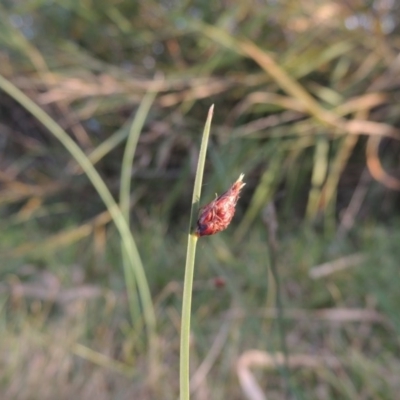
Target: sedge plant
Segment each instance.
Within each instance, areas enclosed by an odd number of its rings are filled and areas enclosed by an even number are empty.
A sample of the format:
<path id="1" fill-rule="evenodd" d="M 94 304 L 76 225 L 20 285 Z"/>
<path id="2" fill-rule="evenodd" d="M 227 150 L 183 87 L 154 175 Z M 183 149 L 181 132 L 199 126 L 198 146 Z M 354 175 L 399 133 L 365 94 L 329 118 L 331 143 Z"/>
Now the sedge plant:
<path id="1" fill-rule="evenodd" d="M 202 184 L 207 148 L 213 114 L 214 104 L 209 109 L 208 115 L 203 133 L 196 173 L 192 201 L 189 226 L 188 242 L 187 249 L 185 271 L 181 323 L 180 352 L 180 400 L 190 400 L 190 373 L 189 369 L 190 347 L 190 331 L 191 309 L 192 293 L 194 270 L 194 265 L 197 241 L 199 236 L 195 232 L 193 228 L 196 214 L 197 215 Z"/>
<path id="2" fill-rule="evenodd" d="M 190 354 L 190 330 L 191 308 L 195 255 L 198 237 L 212 235 L 226 229 L 233 217 L 235 212 L 235 208 L 241 188 L 245 185 L 242 180 L 244 175 L 242 173 L 237 181 L 224 193 L 200 209 L 196 225 L 194 223 L 197 214 L 199 210 L 199 201 L 201 193 L 201 189 L 208 142 L 214 106 L 210 106 L 202 138 L 193 192 L 189 229 L 184 282 L 181 324 L 180 359 L 180 400 L 190 400 L 190 372 L 189 368 Z"/>

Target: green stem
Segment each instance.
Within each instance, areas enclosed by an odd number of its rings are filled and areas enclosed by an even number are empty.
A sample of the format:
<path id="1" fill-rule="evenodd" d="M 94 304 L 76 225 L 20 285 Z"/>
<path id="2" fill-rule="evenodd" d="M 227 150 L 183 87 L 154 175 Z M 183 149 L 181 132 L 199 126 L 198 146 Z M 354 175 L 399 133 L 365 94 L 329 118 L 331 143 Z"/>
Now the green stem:
<path id="1" fill-rule="evenodd" d="M 130 203 L 131 181 L 131 171 L 138 140 L 147 116 L 156 96 L 156 91 L 149 91 L 143 98 L 130 127 L 128 136 L 122 161 L 120 187 L 120 204 L 121 212 L 128 226 L 130 226 Z M 128 300 L 132 323 L 134 331 L 140 332 L 140 325 L 142 322 L 140 311 L 140 303 L 137 301 L 138 295 L 144 289 L 139 286 L 143 283 L 138 280 L 133 269 L 131 267 L 129 256 L 123 243 L 121 243 L 122 260 L 127 291 Z M 149 368 L 148 381 L 151 386 L 156 382 L 159 374 L 159 368 L 158 345 L 156 333 L 149 331 Z"/>
<path id="2" fill-rule="evenodd" d="M 130 202 L 131 180 L 131 170 L 138 140 L 145 121 L 156 95 L 154 91 L 149 91 L 144 97 L 139 107 L 131 124 L 127 141 L 122 161 L 120 187 L 120 195 L 119 195 L 121 211 L 128 226 L 130 225 Z M 121 242 L 122 258 L 127 289 L 129 307 L 133 324 L 140 320 L 140 308 L 138 302 L 136 301 L 137 293 L 135 278 L 133 271 L 130 267 L 129 258 L 125 250 L 123 243 Z"/>
<path id="3" fill-rule="evenodd" d="M 291 382 L 289 366 L 289 353 L 286 340 L 286 335 L 284 323 L 284 308 L 282 300 L 281 285 L 279 273 L 277 265 L 278 251 L 278 246 L 275 234 L 271 228 L 268 237 L 270 261 L 270 267 L 275 284 L 276 302 L 277 313 L 278 333 L 281 344 L 281 348 L 284 358 L 284 363 L 281 369 L 285 387 L 285 395 L 286 399 L 292 398 L 297 399 L 296 392 Z"/>
<path id="4" fill-rule="evenodd" d="M 190 370 L 189 366 L 190 356 L 190 326 L 191 312 L 192 292 L 194 272 L 194 267 L 196 248 L 198 237 L 193 233 L 193 225 L 198 209 L 198 205 L 201 193 L 202 182 L 208 142 L 214 105 L 209 110 L 207 119 L 203 133 L 193 192 L 192 203 L 189 227 L 189 233 L 186 259 L 182 309 L 181 324 L 180 355 L 180 400 L 190 400 Z"/>
<path id="5" fill-rule="evenodd" d="M 9 81 L 0 75 L 0 88 L 8 94 L 19 103 L 45 126 L 65 147 L 80 165 L 97 191 L 107 208 L 119 232 L 133 271 L 135 275 L 143 308 L 144 317 L 149 334 L 149 341 L 151 346 L 152 340 L 156 334 L 156 320 L 155 313 L 147 280 L 137 247 L 129 228 L 119 208 L 106 185 L 86 155 L 62 128 L 47 114 L 37 105 Z"/>
<path id="6" fill-rule="evenodd" d="M 190 399 L 190 372 L 189 368 L 190 354 L 190 334 L 191 312 L 192 292 L 194 272 L 194 265 L 197 241 L 198 237 L 190 233 L 188 241 L 188 246 L 186 259 L 186 263 L 183 294 L 181 335 L 180 352 L 180 400 L 186 400 Z"/>

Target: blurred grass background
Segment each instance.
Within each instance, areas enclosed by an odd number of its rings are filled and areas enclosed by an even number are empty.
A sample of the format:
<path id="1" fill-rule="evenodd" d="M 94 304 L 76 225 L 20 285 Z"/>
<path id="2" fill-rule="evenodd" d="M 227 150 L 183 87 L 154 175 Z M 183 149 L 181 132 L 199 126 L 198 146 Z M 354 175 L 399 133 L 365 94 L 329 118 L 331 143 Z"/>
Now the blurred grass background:
<path id="1" fill-rule="evenodd" d="M 290 399 L 395 399 L 400 389 L 399 331 L 400 187 L 400 58 L 400 6 L 393 0 L 226 2 L 183 1 L 0 1 L 0 74 L 26 94 L 68 133 L 93 163 L 115 198 L 119 199 L 121 166 L 126 140 L 142 100 L 149 91 L 157 92 L 138 141 L 131 173 L 130 226 L 144 266 L 156 314 L 159 365 L 156 383 L 149 382 L 148 345 L 145 323 L 130 314 L 119 236 L 110 216 L 90 181 L 64 147 L 16 100 L 0 90 L 0 333 L 0 391 L 2 399 L 176 399 L 178 395 L 179 337 L 183 272 L 192 187 L 202 130 L 209 105 L 216 103 L 201 203 L 205 203 L 224 190 L 244 171 L 246 184 L 232 226 L 222 234 L 199 240 L 194 284 L 191 357 L 193 399 L 282 399 L 288 386 L 281 373 L 282 353 L 275 300 L 276 288 L 270 272 L 271 248 L 276 250 L 276 264 L 280 279 L 288 356 Z"/>

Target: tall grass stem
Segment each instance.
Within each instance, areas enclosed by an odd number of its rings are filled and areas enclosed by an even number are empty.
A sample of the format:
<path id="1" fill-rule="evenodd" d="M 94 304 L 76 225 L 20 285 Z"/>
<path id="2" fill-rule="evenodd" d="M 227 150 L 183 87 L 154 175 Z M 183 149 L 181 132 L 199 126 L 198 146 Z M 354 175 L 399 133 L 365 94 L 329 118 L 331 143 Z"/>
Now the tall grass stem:
<path id="1" fill-rule="evenodd" d="M 130 226 L 130 202 L 131 180 L 131 173 L 133 162 L 138 140 L 147 116 L 156 96 L 156 92 L 150 91 L 144 96 L 129 129 L 129 133 L 122 161 L 119 199 L 121 211 L 128 226 Z M 134 273 L 130 265 L 129 258 L 123 243 L 121 241 L 121 248 L 128 299 L 132 322 L 134 324 L 140 320 L 140 310 L 138 302 L 136 300 L 137 294 L 137 290 Z"/>
<path id="2" fill-rule="evenodd" d="M 157 93 L 150 90 L 144 96 L 134 117 L 131 124 L 122 161 L 120 185 L 120 204 L 121 212 L 128 226 L 130 226 L 130 200 L 132 167 L 138 141 L 141 132 L 146 119 Z M 129 256 L 123 243 L 121 241 L 121 252 L 130 313 L 134 331 L 139 333 L 142 322 L 139 303 L 137 299 L 141 290 L 140 283 L 135 276 L 134 270 L 131 267 Z M 150 387 L 156 382 L 159 372 L 158 345 L 156 333 L 151 330 L 149 340 L 149 369 L 148 380 Z"/>
<path id="3" fill-rule="evenodd" d="M 100 197 L 106 206 L 119 232 L 128 257 L 130 264 L 135 276 L 143 309 L 143 313 L 146 325 L 149 335 L 149 342 L 151 347 L 152 339 L 156 334 L 156 322 L 155 313 L 147 280 L 137 247 L 128 225 L 120 209 L 103 180 L 86 155 L 62 128 L 46 113 L 37 105 L 9 81 L 0 74 L 0 88 L 15 100 L 38 120 L 60 141 L 82 168 L 97 191 Z"/>
<path id="4" fill-rule="evenodd" d="M 191 311 L 192 293 L 196 247 L 198 237 L 194 233 L 193 225 L 197 214 L 202 184 L 208 141 L 213 113 L 214 105 L 212 105 L 209 110 L 202 138 L 194 186 L 190 218 L 188 239 L 183 294 L 183 298 L 181 322 L 180 355 L 180 400 L 190 400 L 190 370 L 189 366 L 190 356 L 190 329 Z"/>

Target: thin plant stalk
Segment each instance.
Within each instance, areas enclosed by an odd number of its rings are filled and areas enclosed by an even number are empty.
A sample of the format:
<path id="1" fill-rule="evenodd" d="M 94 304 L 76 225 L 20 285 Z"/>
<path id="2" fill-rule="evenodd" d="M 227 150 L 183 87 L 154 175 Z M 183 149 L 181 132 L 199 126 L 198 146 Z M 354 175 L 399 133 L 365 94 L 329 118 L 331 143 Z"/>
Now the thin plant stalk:
<path id="1" fill-rule="evenodd" d="M 143 309 L 143 313 L 146 325 L 149 335 L 149 342 L 151 343 L 156 334 L 156 322 L 155 313 L 147 280 L 137 247 L 128 225 L 119 207 L 99 174 L 83 151 L 79 147 L 61 127 L 47 114 L 37 105 L 9 81 L 0 74 L 0 88 L 20 104 L 38 120 L 61 142 L 82 168 L 97 191 L 107 208 L 119 232 L 129 260 L 132 269 L 135 276 Z"/>
<path id="2" fill-rule="evenodd" d="M 263 219 L 268 229 L 268 243 L 270 263 L 270 268 L 267 275 L 272 275 L 273 283 L 268 280 L 268 290 L 272 289 L 274 292 L 277 311 L 278 334 L 281 342 L 281 348 L 284 358 L 284 362 L 281 369 L 285 390 L 285 398 L 287 399 L 292 398 L 297 399 L 298 397 L 294 386 L 291 380 L 289 366 L 289 353 L 286 340 L 286 335 L 284 321 L 284 306 L 282 300 L 280 276 L 278 269 L 278 257 L 279 251 L 277 235 L 278 223 L 275 208 L 271 201 L 264 211 Z"/>
<path id="3" fill-rule="evenodd" d="M 120 204 L 121 212 L 128 226 L 130 226 L 130 203 L 131 181 L 131 171 L 138 140 L 147 116 L 156 96 L 156 91 L 148 91 L 142 100 L 129 129 L 129 133 L 122 161 L 120 187 Z M 130 266 L 129 256 L 123 243 L 121 243 L 122 262 L 123 264 L 129 306 L 133 328 L 135 332 L 139 332 L 142 321 L 141 317 L 139 304 L 136 300 L 138 296 L 138 282 L 136 281 L 134 272 Z M 152 386 L 156 380 L 159 372 L 158 348 L 156 335 L 152 334 L 149 339 L 149 366 L 148 383 Z"/>
<path id="4" fill-rule="evenodd" d="M 130 202 L 131 180 L 131 171 L 138 140 L 145 121 L 147 116 L 156 96 L 156 92 L 150 90 L 144 97 L 139 107 L 131 124 L 127 141 L 122 161 L 120 187 L 120 191 L 119 195 L 121 211 L 128 226 L 130 225 Z M 131 315 L 132 324 L 140 320 L 140 310 L 138 302 L 136 301 L 137 293 L 135 278 L 129 262 L 129 257 L 127 254 L 123 243 L 121 243 L 122 258 L 126 283 L 129 306 Z"/>
<path id="5" fill-rule="evenodd" d="M 189 228 L 187 251 L 185 270 L 181 324 L 180 353 L 180 400 L 190 400 L 190 370 L 189 366 L 190 354 L 190 331 L 191 309 L 192 293 L 196 247 L 198 237 L 194 232 L 193 225 L 197 215 L 203 177 L 208 141 L 213 113 L 214 105 L 212 105 L 209 110 L 202 138 L 199 157 L 196 174 L 193 193 L 191 210 Z"/>

